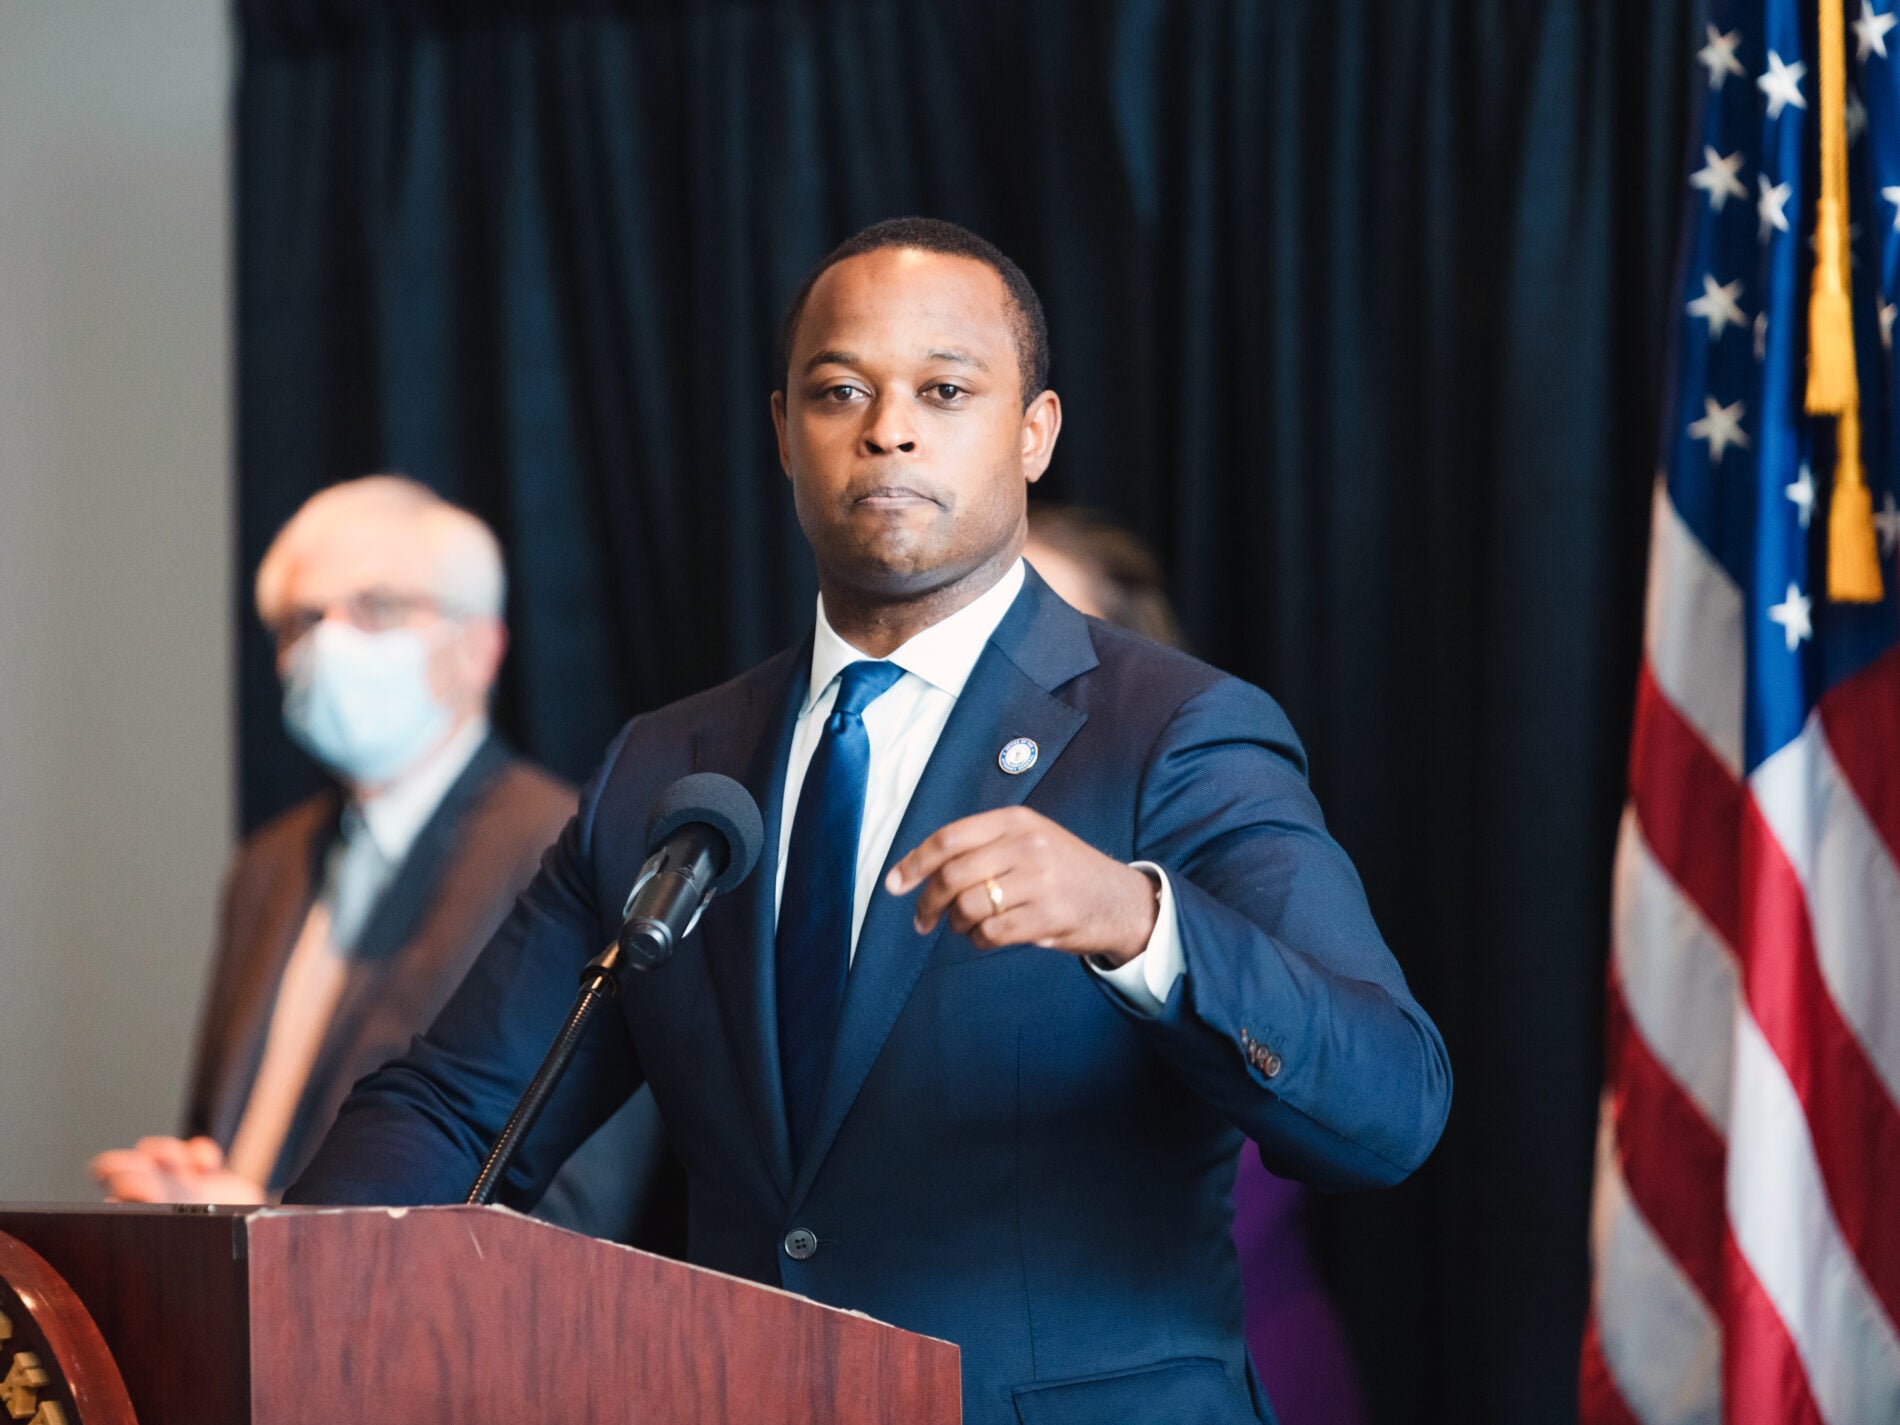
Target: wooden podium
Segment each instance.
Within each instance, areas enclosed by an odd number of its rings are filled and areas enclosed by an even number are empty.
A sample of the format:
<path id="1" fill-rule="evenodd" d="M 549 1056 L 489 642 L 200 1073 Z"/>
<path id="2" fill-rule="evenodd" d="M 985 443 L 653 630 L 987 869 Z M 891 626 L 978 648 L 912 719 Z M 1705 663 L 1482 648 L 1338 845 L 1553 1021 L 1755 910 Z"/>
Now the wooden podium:
<path id="1" fill-rule="evenodd" d="M 0 1208 L 0 1231 L 36 1253 L 72 1290 L 115 1360 L 140 1425 L 334 1425 L 338 1422 L 667 1422 L 748 1425 L 956 1424 L 961 1419 L 958 1347 L 784 1292 L 545 1225 L 501 1208 L 329 1209 Z"/>

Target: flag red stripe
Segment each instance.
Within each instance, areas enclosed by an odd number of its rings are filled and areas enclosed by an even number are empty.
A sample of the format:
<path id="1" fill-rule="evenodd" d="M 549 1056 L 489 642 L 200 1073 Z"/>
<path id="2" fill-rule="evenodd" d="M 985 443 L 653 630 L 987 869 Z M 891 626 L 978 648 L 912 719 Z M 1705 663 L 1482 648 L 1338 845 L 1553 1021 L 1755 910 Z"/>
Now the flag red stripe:
<path id="1" fill-rule="evenodd" d="M 1897 645 L 1859 673 L 1828 691 L 1817 706 L 1835 760 L 1852 786 L 1892 858 L 1900 864 L 1900 756 L 1896 756 L 1895 739 L 1900 730 L 1900 649 Z"/>
<path id="2" fill-rule="evenodd" d="M 1796 873 L 1757 808 L 1674 706 L 1661 694 L 1646 666 L 1641 677 L 1632 753 L 1631 798 L 1656 860 L 1739 955 L 1748 1007 L 1793 1084 L 1809 1123 L 1815 1155 L 1840 1227 L 1891 1319 L 1900 1324 L 1900 1215 L 1878 1211 L 1878 1184 L 1900 1181 L 1900 1111 L 1831 996 L 1821 973 L 1802 887 Z"/>
<path id="3" fill-rule="evenodd" d="M 1594 1306 L 1586 1324 L 1580 1364 L 1580 1425 L 1642 1425 L 1625 1402 L 1603 1354 L 1597 1319 Z"/>
<path id="4" fill-rule="evenodd" d="M 1741 953 L 1749 1009 L 1788 1074 L 1808 1120 L 1816 1158 L 1843 1235 L 1855 1253 L 1891 1320 L 1900 1324 L 1900 1214 L 1881 1206 L 1881 1193 L 1900 1179 L 1900 1111 L 1831 995 L 1821 973 L 1802 887 L 1784 852 L 1751 799 L 1743 822 L 1742 859 L 1744 878 Z"/>
<path id="5" fill-rule="evenodd" d="M 1630 796 L 1655 859 L 1731 948 L 1737 944 L 1740 930 L 1739 841 L 1744 792 L 1679 711 L 1663 694 L 1646 661 L 1639 676 L 1631 753 Z"/>
<path id="6" fill-rule="evenodd" d="M 1813 1398 L 1802 1363 L 1783 1323 L 1731 1234 L 1727 1237 L 1725 1255 L 1729 1271 L 1723 1318 L 1724 1425 L 1826 1425 Z"/>
<path id="7" fill-rule="evenodd" d="M 1609 1051 L 1605 1080 L 1613 1086 L 1618 1159 L 1633 1203 L 1713 1311 L 1719 1314 L 1724 1282 L 1723 1240 L 1725 1231 L 1723 1189 L 1726 1148 L 1719 1134 L 1654 1054 L 1629 1016 L 1621 984 L 1613 978 L 1606 1004 Z"/>

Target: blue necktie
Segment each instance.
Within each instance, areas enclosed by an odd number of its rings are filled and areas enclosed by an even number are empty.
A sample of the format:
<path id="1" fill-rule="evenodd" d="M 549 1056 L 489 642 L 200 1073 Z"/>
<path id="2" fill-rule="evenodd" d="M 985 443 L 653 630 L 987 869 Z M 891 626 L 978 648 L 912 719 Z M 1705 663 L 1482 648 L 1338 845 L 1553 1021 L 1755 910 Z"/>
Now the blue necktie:
<path id="1" fill-rule="evenodd" d="M 900 679 L 904 670 L 889 662 L 864 660 L 849 665 L 841 672 L 835 702 L 814 750 L 799 795 L 790 839 L 776 935 L 777 1020 L 785 1101 L 796 1161 L 824 1084 L 842 1008 L 849 959 L 857 858 L 870 758 L 862 711 Z"/>

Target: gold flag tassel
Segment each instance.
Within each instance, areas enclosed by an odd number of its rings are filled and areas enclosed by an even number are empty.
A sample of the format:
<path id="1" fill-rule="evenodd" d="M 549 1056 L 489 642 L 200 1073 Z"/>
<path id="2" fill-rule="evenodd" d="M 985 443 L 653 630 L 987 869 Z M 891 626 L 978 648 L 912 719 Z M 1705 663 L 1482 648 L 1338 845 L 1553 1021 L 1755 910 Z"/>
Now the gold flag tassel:
<path id="1" fill-rule="evenodd" d="M 1834 602 L 1878 603 L 1884 594 L 1876 540 L 1870 491 L 1865 481 L 1861 460 L 1858 405 L 1841 413 L 1837 422 L 1837 453 L 1828 524 L 1828 594 Z"/>
<path id="2" fill-rule="evenodd" d="M 1810 330 L 1806 409 L 1813 414 L 1839 414 L 1858 405 L 1858 388 L 1848 281 L 1842 254 L 1846 246 L 1846 230 L 1842 218 L 1842 204 L 1827 195 L 1818 201 L 1815 235 L 1816 257 L 1811 288 L 1809 320 Z"/>
<path id="3" fill-rule="evenodd" d="M 1821 194 L 1816 206 L 1815 261 L 1810 300 L 1810 337 L 1806 409 L 1810 414 L 1837 416 L 1837 459 L 1830 500 L 1827 583 L 1829 598 L 1836 602 L 1879 602 L 1883 593 L 1870 496 L 1861 465 L 1858 386 L 1853 337 L 1845 89 L 1844 0 L 1819 0 L 1819 38 L 1821 161 Z"/>

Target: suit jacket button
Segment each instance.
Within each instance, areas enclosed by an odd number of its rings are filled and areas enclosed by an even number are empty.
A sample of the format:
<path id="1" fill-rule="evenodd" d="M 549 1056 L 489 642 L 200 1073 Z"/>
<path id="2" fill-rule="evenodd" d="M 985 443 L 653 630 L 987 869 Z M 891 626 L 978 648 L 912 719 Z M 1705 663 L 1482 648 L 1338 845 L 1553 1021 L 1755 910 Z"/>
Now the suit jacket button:
<path id="1" fill-rule="evenodd" d="M 818 1243 L 816 1235 L 807 1229 L 799 1228 L 788 1232 L 783 1241 L 783 1248 L 787 1255 L 796 1261 L 804 1261 L 816 1254 Z"/>
<path id="2" fill-rule="evenodd" d="M 1260 1067 L 1267 1078 L 1275 1077 L 1280 1072 L 1283 1065 L 1281 1057 L 1276 1053 L 1269 1051 L 1264 1055 L 1264 1061 Z"/>

